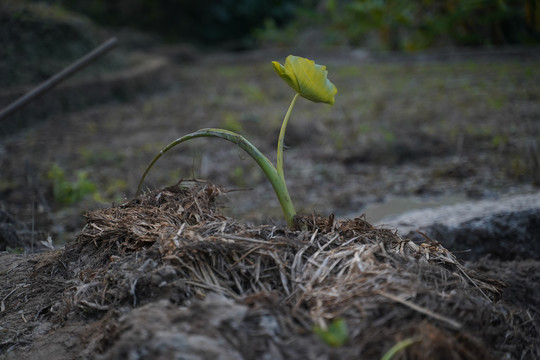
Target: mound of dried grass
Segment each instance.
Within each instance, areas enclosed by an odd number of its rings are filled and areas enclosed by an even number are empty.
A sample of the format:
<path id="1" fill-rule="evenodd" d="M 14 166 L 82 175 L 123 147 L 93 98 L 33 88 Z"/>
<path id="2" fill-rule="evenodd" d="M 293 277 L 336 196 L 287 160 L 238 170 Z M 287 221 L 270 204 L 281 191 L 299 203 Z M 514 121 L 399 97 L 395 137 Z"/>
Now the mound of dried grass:
<path id="1" fill-rule="evenodd" d="M 420 245 L 401 238 L 392 230 L 374 227 L 362 218 L 340 222 L 315 216 L 296 219 L 309 227 L 307 231 L 295 231 L 273 226 L 249 226 L 221 216 L 214 205 L 220 189 L 208 183 L 183 184 L 152 192 L 122 205 L 93 212 L 87 215 L 87 224 L 76 241 L 68 245 L 62 257 L 62 264 L 69 263 L 77 279 L 65 296 L 71 307 L 100 312 L 125 304 L 136 306 L 164 296 L 178 305 L 187 305 L 212 293 L 217 293 L 253 309 L 270 308 L 278 323 L 282 340 L 299 336 L 313 336 L 312 329 L 314 325 L 325 327 L 332 319 L 345 318 L 349 331 L 349 342 L 339 350 L 344 354 L 378 358 L 383 350 L 408 336 L 419 341 L 405 351 L 416 359 L 440 358 L 442 352 L 450 359 L 472 359 L 489 358 L 499 350 L 486 347 L 484 343 L 492 344 L 508 335 L 511 326 L 501 325 L 507 332 L 484 335 L 479 329 L 494 321 L 504 324 L 509 318 L 494 303 L 501 291 L 502 284 L 465 269 L 452 254 L 438 243 L 429 239 Z"/>

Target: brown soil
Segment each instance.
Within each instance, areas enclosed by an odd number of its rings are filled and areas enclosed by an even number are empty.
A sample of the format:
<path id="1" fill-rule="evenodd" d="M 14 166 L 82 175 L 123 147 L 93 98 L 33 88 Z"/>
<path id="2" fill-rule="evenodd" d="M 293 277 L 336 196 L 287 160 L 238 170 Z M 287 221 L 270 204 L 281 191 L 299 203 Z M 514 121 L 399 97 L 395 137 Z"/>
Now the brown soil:
<path id="1" fill-rule="evenodd" d="M 456 359 L 535 358 L 538 354 L 538 290 L 527 276 L 538 274 L 538 263 L 519 262 L 512 272 L 487 274 L 481 270 L 493 271 L 493 263 L 485 262 L 467 270 L 441 245 L 431 240 L 418 244 L 402 239 L 390 230 L 376 228 L 361 218 L 335 222 L 333 218 L 305 217 L 308 231 L 294 231 L 274 226 L 249 226 L 220 215 L 213 203 L 222 191 L 209 183 L 183 183 L 178 186 L 162 189 L 117 206 L 88 213 L 86 226 L 76 240 L 69 243 L 63 249 L 29 257 L 7 255 L 0 257 L 0 272 L 8 281 L 2 283 L 2 349 L 7 359 L 38 359 L 52 356 L 56 359 L 108 359 L 127 358 L 148 359 L 329 358 L 357 358 L 378 359 L 392 346 L 405 338 L 415 341 L 394 358 L 433 359 Z M 346 342 L 337 347 L 330 347 L 313 332 L 314 326 L 328 327 L 337 318 L 344 319 L 348 330 Z M 519 296 L 524 292 L 532 294 L 528 300 Z"/>
<path id="2" fill-rule="evenodd" d="M 2 234 L 13 234 L 15 240 L 0 257 L 0 319 L 0 355 L 9 358 L 183 358 L 205 359 L 224 358 L 380 358 L 391 346 L 408 337 L 417 341 L 394 358 L 534 359 L 540 356 L 539 262 L 526 259 L 508 262 L 504 258 L 461 263 L 435 240 L 417 245 L 359 217 L 365 205 L 393 196 L 437 197 L 448 194 L 480 199 L 534 191 L 539 181 L 540 101 L 538 53 L 533 51 L 418 57 L 362 57 L 353 53 L 299 53 L 329 66 L 329 76 L 339 89 L 334 108 L 299 100 L 286 136 L 285 176 L 299 214 L 319 213 L 306 233 L 285 229 L 273 191 L 249 158 L 232 145 L 215 139 L 190 142 L 168 153 L 156 165 L 146 185 L 151 190 L 196 176 L 226 187 L 224 191 L 207 184 L 189 191 L 174 186 L 130 201 L 144 167 L 161 148 L 175 138 L 203 127 L 224 127 L 241 132 L 272 159 L 279 125 L 293 94 L 271 70 L 270 60 L 283 60 L 288 53 L 259 51 L 255 53 L 207 55 L 191 63 L 171 61 L 167 90 L 70 112 L 44 116 L 37 124 L 0 140 Z M 54 196 L 52 179 L 47 174 L 55 162 L 66 171 L 66 182 L 76 182 L 78 171 L 84 171 L 98 190 L 71 205 Z M 327 326 L 336 318 L 345 318 L 349 338 L 342 347 L 330 348 L 313 331 L 314 325 Z M 58 250 L 44 252 L 48 235 Z M 42 253 L 16 256 L 17 251 Z M 224 204 L 214 205 L 217 196 Z"/>

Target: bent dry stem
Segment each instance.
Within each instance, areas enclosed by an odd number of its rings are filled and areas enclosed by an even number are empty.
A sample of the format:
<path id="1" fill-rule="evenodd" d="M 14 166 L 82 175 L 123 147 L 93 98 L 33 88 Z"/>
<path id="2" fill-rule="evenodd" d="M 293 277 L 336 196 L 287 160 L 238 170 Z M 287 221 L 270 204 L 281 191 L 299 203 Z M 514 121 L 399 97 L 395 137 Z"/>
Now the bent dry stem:
<path id="1" fill-rule="evenodd" d="M 289 227 L 294 227 L 293 219 L 296 213 L 285 183 L 282 169 L 280 174 L 267 157 L 263 154 L 252 144 L 242 136 L 236 133 L 224 129 L 209 128 L 202 129 L 179 138 L 169 144 L 160 151 L 154 158 L 148 166 L 142 176 L 138 186 L 136 195 L 140 194 L 145 177 L 156 162 L 162 155 L 177 145 L 189 140 L 201 137 L 215 137 L 227 140 L 235 144 L 243 149 L 252 157 L 262 170 L 272 185 L 280 203 L 283 212 Z M 281 132 L 285 133 L 283 127 Z"/>

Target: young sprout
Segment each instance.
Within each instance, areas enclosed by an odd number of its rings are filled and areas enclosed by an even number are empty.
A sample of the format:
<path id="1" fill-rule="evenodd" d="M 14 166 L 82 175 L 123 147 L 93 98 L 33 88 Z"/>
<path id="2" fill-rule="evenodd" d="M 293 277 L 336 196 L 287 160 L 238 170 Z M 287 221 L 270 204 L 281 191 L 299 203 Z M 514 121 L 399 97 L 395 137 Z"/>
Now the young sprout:
<path id="1" fill-rule="evenodd" d="M 319 326 L 315 326 L 313 330 L 319 337 L 323 341 L 327 344 L 333 347 L 341 347 L 347 342 L 349 335 L 346 323 L 343 318 L 335 318 L 332 322 L 327 328 L 324 328 Z"/>
<path id="2" fill-rule="evenodd" d="M 290 86 L 296 91 L 282 124 L 278 140 L 276 166 L 252 144 L 242 136 L 234 132 L 222 129 L 210 128 L 202 129 L 174 140 L 159 152 L 149 164 L 140 180 L 137 191 L 137 196 L 140 192 L 145 178 L 151 168 L 162 155 L 177 145 L 188 140 L 200 137 L 216 137 L 230 141 L 246 151 L 257 163 L 271 183 L 279 201 L 287 223 L 289 227 L 294 228 L 294 217 L 296 213 L 285 182 L 283 167 L 283 151 L 285 131 L 293 108 L 299 95 L 314 102 L 327 103 L 333 105 L 337 89 L 327 78 L 328 71 L 325 66 L 315 64 L 312 60 L 296 56 L 290 55 L 286 58 L 285 67 L 274 60 L 272 63 L 277 74 Z"/>
<path id="3" fill-rule="evenodd" d="M 422 340 L 419 338 L 407 338 L 405 339 L 400 341 L 394 345 L 385 353 L 381 359 L 382 360 L 389 360 L 393 359 L 393 357 L 401 351 L 417 342 L 419 342 Z"/>

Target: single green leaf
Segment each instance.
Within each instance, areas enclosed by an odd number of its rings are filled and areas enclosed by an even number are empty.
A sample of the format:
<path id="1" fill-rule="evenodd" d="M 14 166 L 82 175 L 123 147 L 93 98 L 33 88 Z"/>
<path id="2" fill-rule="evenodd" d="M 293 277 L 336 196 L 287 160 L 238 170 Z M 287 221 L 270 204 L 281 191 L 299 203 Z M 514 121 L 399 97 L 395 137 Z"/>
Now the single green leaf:
<path id="1" fill-rule="evenodd" d="M 333 347 L 339 347 L 345 344 L 348 338 L 348 330 L 345 322 L 342 318 L 337 318 L 329 325 L 328 329 L 324 329 L 318 326 L 313 329 L 315 333 L 319 336 L 319 338 L 329 345 Z"/>
<path id="2" fill-rule="evenodd" d="M 317 64 L 312 60 L 306 58 L 290 55 L 286 59 L 284 66 L 274 60 L 272 63 L 277 74 L 290 86 L 303 97 L 314 102 L 318 102 L 327 103 L 333 105 L 335 101 L 335 96 L 338 90 L 333 83 L 327 77 L 328 73 L 326 66 Z"/>

